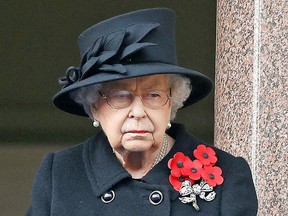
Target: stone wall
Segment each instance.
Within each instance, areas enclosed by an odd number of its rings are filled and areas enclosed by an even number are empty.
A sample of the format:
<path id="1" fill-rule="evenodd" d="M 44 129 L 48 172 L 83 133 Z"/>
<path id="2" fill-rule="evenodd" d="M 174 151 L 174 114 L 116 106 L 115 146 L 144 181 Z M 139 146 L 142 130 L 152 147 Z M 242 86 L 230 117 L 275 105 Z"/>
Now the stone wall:
<path id="1" fill-rule="evenodd" d="M 286 215 L 288 211 L 287 205 L 288 201 L 287 177 L 288 169 L 287 161 L 288 115 L 288 53 L 287 49 L 288 45 L 288 2 L 284 0 L 275 1 L 267 0 L 251 0 L 247 1 L 219 0 L 217 12 L 216 82 L 215 109 L 215 145 L 235 155 L 241 156 L 247 159 L 251 166 L 259 200 L 259 215 Z"/>

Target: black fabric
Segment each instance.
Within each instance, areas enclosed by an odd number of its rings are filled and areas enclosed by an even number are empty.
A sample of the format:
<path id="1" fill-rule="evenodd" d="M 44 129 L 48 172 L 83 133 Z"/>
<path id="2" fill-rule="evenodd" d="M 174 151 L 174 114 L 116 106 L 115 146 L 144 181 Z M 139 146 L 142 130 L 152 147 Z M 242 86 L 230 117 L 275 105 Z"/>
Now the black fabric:
<path id="1" fill-rule="evenodd" d="M 201 209 L 198 213 L 195 211 L 191 204 L 182 204 L 178 198 L 179 193 L 173 189 L 168 180 L 169 172 L 167 165 L 168 160 L 176 153 L 180 151 L 187 155 L 192 155 L 193 151 L 201 141 L 194 138 L 186 132 L 184 127 L 180 125 L 173 125 L 171 129 L 174 133 L 169 133 L 176 141 L 168 155 L 141 179 L 136 180 L 131 178 L 130 174 L 123 168 L 114 155 L 105 135 L 101 132 L 96 136 L 79 145 L 57 153 L 49 153 L 42 162 L 34 181 L 32 195 L 32 204 L 26 216 L 46 216 L 50 215 L 59 216 L 75 216 L 83 215 L 87 216 L 104 215 L 123 215 L 127 216 L 138 215 L 153 215 L 157 216 L 166 215 L 187 215 L 212 216 L 216 215 L 227 216 L 255 216 L 257 213 L 257 199 L 249 167 L 246 161 L 242 158 L 237 158 L 214 147 L 218 158 L 217 166 L 221 167 L 223 171 L 224 183 L 220 186 L 215 186 L 216 197 L 212 202 L 208 202 L 198 199 L 198 204 Z M 163 201 L 158 205 L 152 205 L 149 201 L 149 195 L 154 191 L 160 191 L 163 195 Z M 111 189 L 115 192 L 115 198 L 111 203 L 106 204 L 101 201 L 101 196 Z"/>

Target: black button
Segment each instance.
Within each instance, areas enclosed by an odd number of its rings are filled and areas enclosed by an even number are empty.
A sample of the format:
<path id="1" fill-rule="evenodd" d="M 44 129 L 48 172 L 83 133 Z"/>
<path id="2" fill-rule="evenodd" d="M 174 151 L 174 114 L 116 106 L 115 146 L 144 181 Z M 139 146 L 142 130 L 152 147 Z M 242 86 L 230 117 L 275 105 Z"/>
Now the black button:
<path id="1" fill-rule="evenodd" d="M 163 196 L 162 192 L 158 191 L 154 191 L 150 194 L 149 199 L 150 203 L 154 205 L 158 205 L 162 202 L 163 198 Z"/>
<path id="2" fill-rule="evenodd" d="M 115 199 L 115 192 L 112 190 L 111 190 L 107 192 L 102 195 L 101 198 L 102 202 L 106 203 L 107 204 L 111 202 Z"/>

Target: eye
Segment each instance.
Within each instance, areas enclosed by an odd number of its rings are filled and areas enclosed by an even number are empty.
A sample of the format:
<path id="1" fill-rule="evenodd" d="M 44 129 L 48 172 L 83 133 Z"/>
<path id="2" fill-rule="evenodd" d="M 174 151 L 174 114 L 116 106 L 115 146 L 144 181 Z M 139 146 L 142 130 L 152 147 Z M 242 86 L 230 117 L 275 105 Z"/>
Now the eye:
<path id="1" fill-rule="evenodd" d="M 145 98 L 161 98 L 162 96 L 160 92 L 154 91 L 149 92 L 145 93 Z"/>
<path id="2" fill-rule="evenodd" d="M 127 91 L 123 90 L 114 90 L 116 91 L 111 91 L 109 94 L 109 98 L 114 99 L 124 99 L 131 98 L 131 93 Z"/>

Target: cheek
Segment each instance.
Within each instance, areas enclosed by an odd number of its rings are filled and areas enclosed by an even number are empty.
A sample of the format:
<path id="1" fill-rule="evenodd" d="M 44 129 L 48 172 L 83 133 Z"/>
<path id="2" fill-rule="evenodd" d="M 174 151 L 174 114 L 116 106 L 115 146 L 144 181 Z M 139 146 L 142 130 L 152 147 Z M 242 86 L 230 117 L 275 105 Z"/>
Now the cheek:
<path id="1" fill-rule="evenodd" d="M 170 119 L 170 113 L 171 109 L 170 108 L 168 109 L 163 110 L 158 113 L 154 113 L 154 115 L 152 115 L 151 114 L 150 119 L 155 128 L 155 131 L 154 136 L 156 142 L 156 140 L 160 140 L 162 141 L 164 133 L 166 132 L 168 125 L 168 123 Z"/>
<path id="2" fill-rule="evenodd" d="M 164 116 L 162 112 L 161 114 L 153 116 L 152 118 L 151 116 L 151 121 L 153 124 L 155 128 L 155 130 L 161 130 L 163 133 L 167 127 L 167 126 L 169 119 L 165 114 Z"/>
<path id="3" fill-rule="evenodd" d="M 98 114 L 97 116 L 102 128 L 108 139 L 110 144 L 113 148 L 117 148 L 117 146 L 119 146 L 121 142 L 121 136 L 122 138 L 121 130 L 123 123 L 125 120 L 125 115 L 119 111 L 110 109 L 110 106 L 109 109 L 111 110 L 104 109 L 100 109 L 98 110 Z"/>
<path id="4" fill-rule="evenodd" d="M 166 130 L 169 120 L 170 122 L 171 108 L 170 103 L 169 106 L 168 104 L 166 108 L 165 106 L 165 109 L 160 110 L 159 113 L 157 113 L 155 114 L 153 119 L 155 119 L 155 123 L 157 120 L 157 124 L 162 128 L 165 128 Z"/>
<path id="5" fill-rule="evenodd" d="M 98 120 L 99 121 L 101 125 L 103 130 L 106 132 L 111 129 L 115 130 L 116 129 L 118 124 L 117 123 L 121 121 L 121 117 L 124 115 L 118 110 L 112 109 L 104 100 L 100 100 L 97 107 L 97 111 L 95 108 L 93 114 L 94 118 Z"/>

